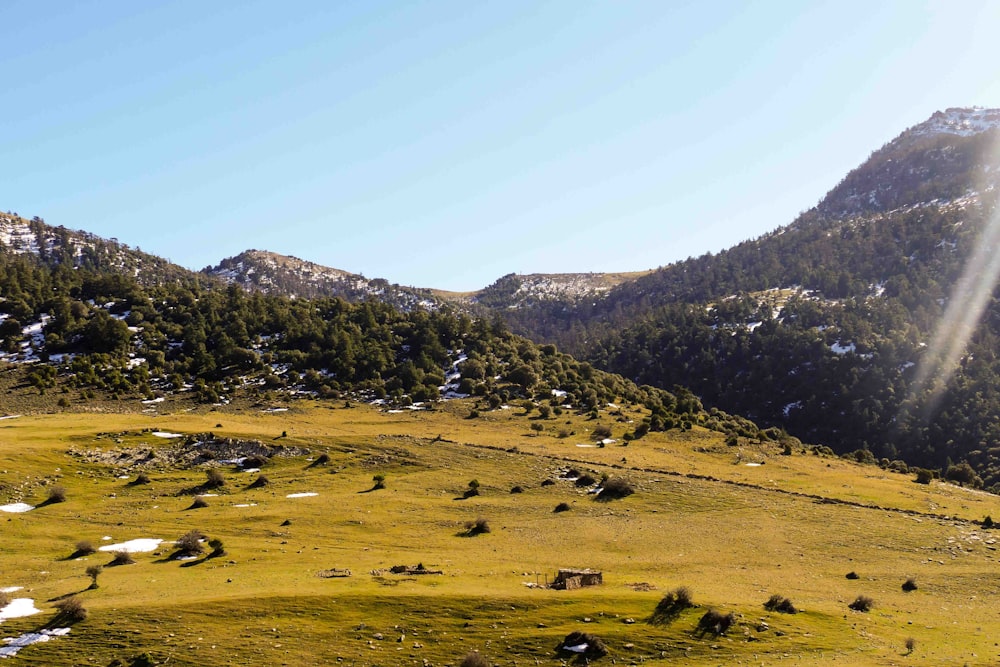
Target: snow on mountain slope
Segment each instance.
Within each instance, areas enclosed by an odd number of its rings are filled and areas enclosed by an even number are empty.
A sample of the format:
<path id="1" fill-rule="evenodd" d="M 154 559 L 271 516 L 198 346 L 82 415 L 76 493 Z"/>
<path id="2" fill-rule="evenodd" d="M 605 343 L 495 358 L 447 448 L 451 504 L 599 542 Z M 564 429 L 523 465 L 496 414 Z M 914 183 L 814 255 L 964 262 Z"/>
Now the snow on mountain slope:
<path id="1" fill-rule="evenodd" d="M 990 130 L 1000 126 L 1000 109 L 989 109 L 977 107 L 970 108 L 949 108 L 943 112 L 939 111 L 932 115 L 930 119 L 912 128 L 910 132 L 915 135 L 950 134 L 962 136 L 970 136 Z"/>

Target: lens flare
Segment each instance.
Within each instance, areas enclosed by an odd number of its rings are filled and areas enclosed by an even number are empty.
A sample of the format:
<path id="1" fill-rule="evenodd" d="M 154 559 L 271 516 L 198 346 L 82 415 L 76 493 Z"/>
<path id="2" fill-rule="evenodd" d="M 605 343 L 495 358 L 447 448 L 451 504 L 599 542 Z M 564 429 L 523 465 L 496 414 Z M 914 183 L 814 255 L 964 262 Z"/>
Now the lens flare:
<path id="1" fill-rule="evenodd" d="M 925 391 L 929 393 L 921 411 L 926 422 L 931 418 L 939 406 L 944 392 L 956 371 L 960 360 L 991 299 L 994 289 L 1000 276 L 1000 211 L 995 207 L 979 237 L 961 276 L 953 288 L 944 314 L 936 328 L 930 344 L 919 364 L 914 384 L 911 389 L 909 402 L 916 401 Z"/>

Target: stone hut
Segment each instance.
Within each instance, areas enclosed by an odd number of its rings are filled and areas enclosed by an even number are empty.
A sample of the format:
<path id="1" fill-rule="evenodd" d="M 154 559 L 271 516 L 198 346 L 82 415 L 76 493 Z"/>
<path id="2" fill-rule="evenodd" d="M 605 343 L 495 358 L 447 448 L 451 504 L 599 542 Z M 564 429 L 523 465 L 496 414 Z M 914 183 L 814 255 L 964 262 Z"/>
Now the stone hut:
<path id="1" fill-rule="evenodd" d="M 554 589 L 569 590 L 573 590 L 585 587 L 599 585 L 603 583 L 603 577 L 602 572 L 589 569 L 560 569 L 557 574 L 550 587 Z"/>

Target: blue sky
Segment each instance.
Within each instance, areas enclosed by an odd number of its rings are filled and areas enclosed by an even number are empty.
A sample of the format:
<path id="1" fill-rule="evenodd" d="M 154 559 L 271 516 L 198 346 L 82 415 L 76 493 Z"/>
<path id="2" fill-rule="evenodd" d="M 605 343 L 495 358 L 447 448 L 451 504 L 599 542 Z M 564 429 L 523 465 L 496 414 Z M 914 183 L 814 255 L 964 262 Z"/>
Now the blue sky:
<path id="1" fill-rule="evenodd" d="M 0 23 L 6 27 L 0 62 L 5 101 L 0 116 L 0 209 L 117 239 L 197 270 L 248 248 L 266 249 L 402 284 L 458 290 L 478 289 L 507 273 L 641 270 L 720 250 L 790 222 L 881 145 L 938 110 L 953 106 L 999 106 L 1000 4 L 986 0 L 838 2 L 519 2 L 345 2 L 300 0 L 287 2 L 23 2 L 0 2 Z"/>

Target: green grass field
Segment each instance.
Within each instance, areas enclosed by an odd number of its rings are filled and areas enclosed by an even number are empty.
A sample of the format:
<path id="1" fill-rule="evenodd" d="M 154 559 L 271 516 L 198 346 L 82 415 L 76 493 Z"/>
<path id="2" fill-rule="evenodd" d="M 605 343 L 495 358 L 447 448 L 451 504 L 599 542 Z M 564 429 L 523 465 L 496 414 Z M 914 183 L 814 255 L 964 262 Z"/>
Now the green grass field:
<path id="1" fill-rule="evenodd" d="M 12 660 L 26 665 L 133 664 L 145 653 L 155 665 L 456 665 L 474 649 L 495 665 L 560 665 L 555 646 L 571 631 L 590 632 L 605 640 L 610 654 L 594 664 L 797 665 L 994 665 L 1000 658 L 1000 613 L 995 610 L 998 558 L 992 534 L 974 522 L 1000 514 L 1000 497 L 944 484 L 917 485 L 911 477 L 799 451 L 784 457 L 776 445 L 745 442 L 728 448 L 719 434 L 700 429 L 652 434 L 627 446 L 586 447 L 596 422 L 612 425 L 616 439 L 628 428 L 604 414 L 598 422 L 567 415 L 544 421 L 540 435 L 517 407 L 466 420 L 471 405 L 455 400 L 434 411 L 389 413 L 361 405 L 296 403 L 286 412 L 189 410 L 167 403 L 158 414 L 43 414 L 0 421 L 0 504 L 21 501 L 39 505 L 56 483 L 66 489 L 66 500 L 23 513 L 0 513 L 0 587 L 21 586 L 11 597 L 31 597 L 42 613 L 3 621 L 0 636 L 12 637 L 52 623 L 57 599 L 76 593 L 90 614 L 64 637 L 26 647 Z M 247 488 L 258 475 L 220 464 L 226 483 L 197 510 L 188 491 L 206 481 L 205 466 L 136 468 L 116 464 L 117 452 L 176 447 L 151 431 L 227 436 L 310 449 L 310 455 L 273 458 L 263 467 L 269 486 Z M 590 474 L 627 478 L 637 492 L 626 498 L 603 503 L 558 475 L 569 466 Z M 110 552 L 69 559 L 81 539 L 99 546 L 138 538 L 164 539 L 157 551 L 136 554 L 134 565 L 108 567 Z M 224 542 L 225 556 L 174 561 L 173 541 L 192 529 Z M 566 566 L 603 570 L 604 585 L 569 592 L 537 588 Z M 660 598 L 680 585 L 690 587 L 696 605 L 663 626 L 648 622 Z M 695 632 L 699 618 L 710 608 L 736 614 L 736 623 L 722 636 Z M 801 613 L 767 612 L 762 605 L 773 593 L 789 597 Z M 394 575 L 389 567 L 419 563 L 441 575 Z M 464 524 L 485 517 L 491 532 L 469 538 Z M 868 614 L 847 609 L 859 594 L 875 599 Z M 95 563 L 105 566 L 95 590 L 84 570 Z M 461 498 L 473 478 L 480 482 L 480 496 Z M 349 568 L 350 577 L 322 578 L 319 572 Z M 140 471 L 151 477 L 147 485 L 130 485 Z M 372 491 L 374 475 L 384 475 L 386 488 Z M 900 587 L 911 576 L 919 587 L 910 593 Z M 326 465 L 310 465 L 325 452 Z M 564 501 L 571 510 L 553 512 Z"/>

